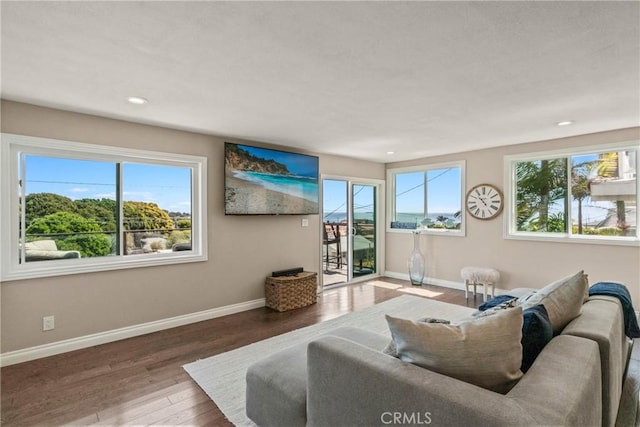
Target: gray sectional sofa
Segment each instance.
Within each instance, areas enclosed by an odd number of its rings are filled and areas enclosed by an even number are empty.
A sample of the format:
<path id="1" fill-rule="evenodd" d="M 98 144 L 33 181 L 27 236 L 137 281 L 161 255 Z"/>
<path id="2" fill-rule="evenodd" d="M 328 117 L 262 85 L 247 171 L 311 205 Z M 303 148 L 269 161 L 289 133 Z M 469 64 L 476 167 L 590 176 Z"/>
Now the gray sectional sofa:
<path id="1" fill-rule="evenodd" d="M 252 365 L 247 372 L 246 410 L 248 417 L 260 426 L 363 426 L 386 425 L 485 426 L 609 426 L 635 424 L 638 410 L 637 390 L 633 389 L 631 398 L 621 399 L 632 341 L 626 338 L 622 308 L 618 299 L 606 296 L 592 296 L 583 304 L 579 315 L 568 323 L 544 348 L 531 367 L 509 392 L 501 394 L 468 383 L 403 361 L 381 352 L 389 343 L 389 337 L 354 328 L 340 328 L 328 335 L 282 351 Z M 483 364 L 482 357 L 476 363 Z"/>

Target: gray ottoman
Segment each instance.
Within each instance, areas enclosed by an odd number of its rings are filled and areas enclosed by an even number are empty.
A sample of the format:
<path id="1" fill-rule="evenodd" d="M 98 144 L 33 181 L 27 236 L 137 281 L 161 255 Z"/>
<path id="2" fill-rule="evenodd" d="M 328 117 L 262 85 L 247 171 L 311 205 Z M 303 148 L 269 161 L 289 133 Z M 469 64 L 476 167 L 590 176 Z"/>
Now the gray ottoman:
<path id="1" fill-rule="evenodd" d="M 276 426 L 280 427 L 297 426 L 304 426 L 306 421 L 307 369 L 307 341 L 278 352 L 255 363 L 248 368 L 246 376 L 246 412 L 248 417 L 260 426 Z M 384 349 L 391 340 L 387 337 L 361 329 L 349 327 L 343 327 L 326 334 L 345 338 L 373 349 L 380 350 Z"/>

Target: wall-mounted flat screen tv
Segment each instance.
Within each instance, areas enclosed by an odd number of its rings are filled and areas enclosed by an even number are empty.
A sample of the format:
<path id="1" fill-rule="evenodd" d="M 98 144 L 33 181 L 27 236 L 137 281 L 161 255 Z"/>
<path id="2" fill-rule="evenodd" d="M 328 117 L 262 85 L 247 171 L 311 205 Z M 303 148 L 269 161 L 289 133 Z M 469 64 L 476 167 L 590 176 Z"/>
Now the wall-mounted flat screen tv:
<path id="1" fill-rule="evenodd" d="M 278 215 L 319 214 L 319 162 L 318 157 L 276 150 L 225 142 L 225 215 Z"/>

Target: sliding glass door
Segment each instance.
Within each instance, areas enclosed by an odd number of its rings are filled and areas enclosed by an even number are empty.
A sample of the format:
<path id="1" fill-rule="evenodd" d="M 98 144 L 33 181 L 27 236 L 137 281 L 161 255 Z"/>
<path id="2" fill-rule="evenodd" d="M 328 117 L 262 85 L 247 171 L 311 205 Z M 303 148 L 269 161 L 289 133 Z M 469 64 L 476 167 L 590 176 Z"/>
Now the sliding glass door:
<path id="1" fill-rule="evenodd" d="M 352 277 L 360 277 L 373 274 L 377 272 L 376 240 L 377 235 L 376 206 L 376 185 L 355 184 L 351 184 L 351 206 L 352 218 L 350 256 L 351 254 L 351 269 Z"/>
<path id="2" fill-rule="evenodd" d="M 322 216 L 322 282 L 323 286 L 327 286 L 349 282 L 348 253 L 349 218 L 348 209 L 348 181 L 336 179 L 323 179 L 322 184 L 323 203 Z"/>
<path id="3" fill-rule="evenodd" d="M 323 185 L 322 258 L 322 280 L 323 286 L 328 286 L 347 283 L 362 278 L 379 274 L 379 268 L 378 243 L 380 239 L 378 232 L 379 194 L 384 194 L 381 190 L 382 183 L 338 178 L 326 178 L 322 180 Z"/>

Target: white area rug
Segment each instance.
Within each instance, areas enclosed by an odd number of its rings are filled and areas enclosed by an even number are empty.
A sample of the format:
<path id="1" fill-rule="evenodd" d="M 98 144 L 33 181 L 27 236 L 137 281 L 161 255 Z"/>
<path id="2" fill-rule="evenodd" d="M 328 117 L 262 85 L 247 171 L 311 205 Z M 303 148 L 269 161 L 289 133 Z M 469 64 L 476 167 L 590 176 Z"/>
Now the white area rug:
<path id="1" fill-rule="evenodd" d="M 469 308 L 413 296 L 400 296 L 357 312 L 349 313 L 337 318 L 270 338 L 247 346 L 188 364 L 184 366 L 185 370 L 216 404 L 228 419 L 237 426 L 250 426 L 254 425 L 245 415 L 245 377 L 247 369 L 253 362 L 286 348 L 328 333 L 333 329 L 344 326 L 358 327 L 390 336 L 384 315 L 388 314 L 397 317 L 416 320 L 422 317 L 429 317 L 458 320 L 469 316 L 474 310 Z"/>

